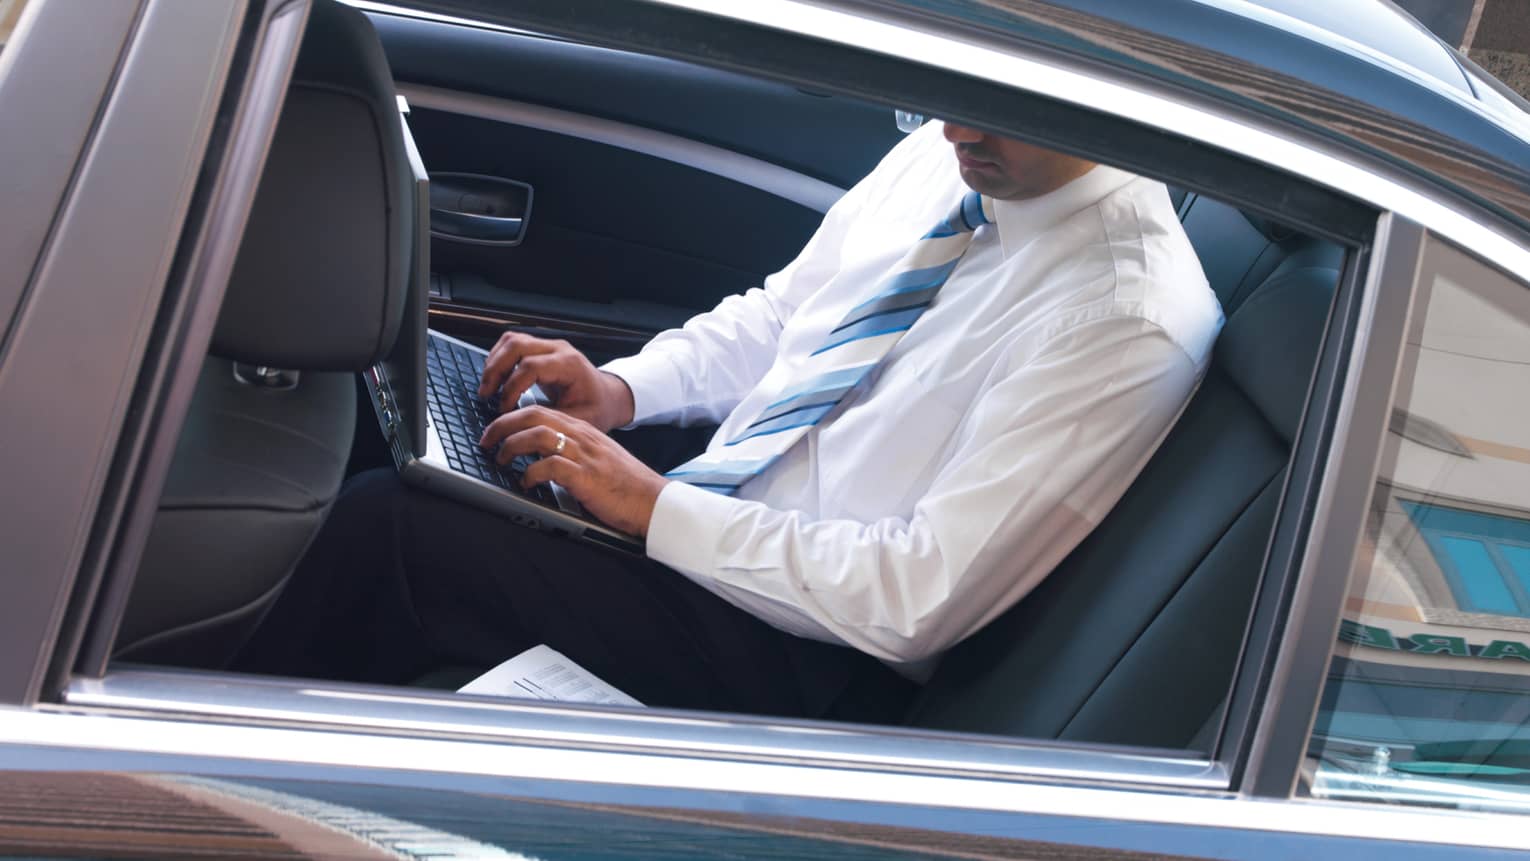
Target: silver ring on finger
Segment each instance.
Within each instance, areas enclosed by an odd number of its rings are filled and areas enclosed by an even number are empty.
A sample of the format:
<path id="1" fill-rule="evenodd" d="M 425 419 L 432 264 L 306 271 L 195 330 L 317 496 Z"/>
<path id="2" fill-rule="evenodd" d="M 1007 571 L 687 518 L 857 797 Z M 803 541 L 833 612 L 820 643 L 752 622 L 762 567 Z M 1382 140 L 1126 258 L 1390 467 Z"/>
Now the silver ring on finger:
<path id="1" fill-rule="evenodd" d="M 564 451 L 567 441 L 567 436 L 562 432 L 556 432 L 556 444 L 553 450 L 553 454 L 556 455 L 560 454 Z"/>

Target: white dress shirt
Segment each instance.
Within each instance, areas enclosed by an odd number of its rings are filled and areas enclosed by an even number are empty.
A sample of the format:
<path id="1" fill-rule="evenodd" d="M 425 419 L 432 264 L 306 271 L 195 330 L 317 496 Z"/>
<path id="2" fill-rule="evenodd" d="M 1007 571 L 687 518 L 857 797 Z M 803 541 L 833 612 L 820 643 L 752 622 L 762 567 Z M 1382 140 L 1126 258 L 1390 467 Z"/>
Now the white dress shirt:
<path id="1" fill-rule="evenodd" d="M 1100 165 L 1059 190 L 1028 200 L 995 202 L 995 224 L 982 227 L 934 302 L 862 385 L 775 464 L 728 497 L 679 482 L 669 482 L 658 498 L 647 539 L 648 555 L 784 631 L 860 649 L 917 678 L 929 669 L 929 659 L 969 635 L 1024 596 L 1106 515 L 1151 455 L 1203 375 L 1223 315 L 1161 184 Z M 605 365 L 633 390 L 636 424 L 721 422 L 708 449 L 720 447 L 796 379 L 794 370 L 851 307 L 869 297 L 918 238 L 944 217 L 967 189 L 937 123 L 930 123 L 897 145 L 875 170 L 837 202 L 796 260 L 755 288 L 655 338 L 640 354 Z"/>

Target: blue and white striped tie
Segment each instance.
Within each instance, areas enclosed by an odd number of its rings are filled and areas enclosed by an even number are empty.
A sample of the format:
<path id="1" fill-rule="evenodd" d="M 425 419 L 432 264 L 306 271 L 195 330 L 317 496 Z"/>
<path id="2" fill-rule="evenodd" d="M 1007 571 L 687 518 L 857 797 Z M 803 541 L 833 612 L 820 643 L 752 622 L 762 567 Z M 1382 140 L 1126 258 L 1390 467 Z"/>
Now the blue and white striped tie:
<path id="1" fill-rule="evenodd" d="M 721 448 L 701 455 L 666 473 L 667 477 L 729 496 L 770 466 L 861 384 L 932 302 L 968 248 L 976 227 L 992 222 L 991 200 L 969 191 L 950 214 L 914 245 L 871 298 L 852 308 L 798 371 L 798 380 L 785 388 L 779 397 Z"/>

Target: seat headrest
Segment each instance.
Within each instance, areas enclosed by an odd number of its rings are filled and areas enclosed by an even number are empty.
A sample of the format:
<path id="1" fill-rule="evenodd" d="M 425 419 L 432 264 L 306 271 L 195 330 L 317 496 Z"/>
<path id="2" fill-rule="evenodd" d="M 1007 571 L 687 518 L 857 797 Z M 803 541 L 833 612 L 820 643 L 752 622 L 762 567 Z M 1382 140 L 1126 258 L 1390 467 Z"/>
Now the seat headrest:
<path id="1" fill-rule="evenodd" d="M 1287 443 L 1293 443 L 1306 400 L 1312 374 L 1339 275 L 1338 269 L 1316 266 L 1281 267 L 1253 293 L 1225 325 L 1217 344 L 1215 360 Z"/>
<path id="2" fill-rule="evenodd" d="M 1246 211 L 1241 211 L 1242 215 L 1259 233 L 1272 242 L 1285 242 L 1298 234 L 1294 229 Z"/>
<path id="3" fill-rule="evenodd" d="M 297 370 L 359 372 L 389 351 L 400 327 L 411 264 L 413 222 L 412 181 L 392 77 L 377 34 L 364 14 L 331 0 L 315 1 L 210 348 L 213 354 L 245 363 Z"/>

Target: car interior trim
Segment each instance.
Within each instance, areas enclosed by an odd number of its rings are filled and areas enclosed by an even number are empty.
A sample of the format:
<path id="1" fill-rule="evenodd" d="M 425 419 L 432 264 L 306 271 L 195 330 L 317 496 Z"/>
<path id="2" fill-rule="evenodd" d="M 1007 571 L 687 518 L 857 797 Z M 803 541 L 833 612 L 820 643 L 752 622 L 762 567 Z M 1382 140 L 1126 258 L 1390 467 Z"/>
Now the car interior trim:
<path id="1" fill-rule="evenodd" d="M 1090 818 L 1108 810 L 1113 821 L 1200 826 L 1502 848 L 1530 848 L 1521 817 L 1483 812 L 1384 807 L 1315 800 L 1278 800 L 1212 795 L 1146 793 L 1139 790 L 955 775 L 896 773 L 883 770 L 825 768 L 816 763 L 748 762 L 699 758 L 680 754 L 631 753 L 511 743 L 188 722 L 182 720 L 34 710 L 0 709 L 0 737 L 19 745 L 230 759 L 285 767 L 310 766 L 468 775 L 531 780 L 563 781 L 635 787 L 716 792 Z M 177 771 L 173 762 L 155 772 Z"/>
<path id="2" fill-rule="evenodd" d="M 450 328 L 465 331 L 484 339 L 495 340 L 507 328 L 561 332 L 560 338 L 574 337 L 592 339 L 607 343 L 619 343 L 627 349 L 638 350 L 656 333 L 647 330 L 618 327 L 561 316 L 515 310 L 487 309 L 480 307 L 433 300 L 429 308 L 431 328 Z"/>
<path id="3" fill-rule="evenodd" d="M 418 20 L 470 27 L 520 35 L 536 35 L 527 31 L 516 28 L 454 16 L 428 12 L 370 0 L 337 0 L 342 3 L 362 11 L 411 18 Z"/>
<path id="4" fill-rule="evenodd" d="M 1350 365 L 1335 422 L 1335 438 L 1343 441 L 1330 452 L 1313 509 L 1313 525 L 1291 602 L 1291 609 L 1271 672 L 1271 684 L 1281 695 L 1271 697 L 1253 738 L 1240 785 L 1246 792 L 1284 798 L 1295 790 L 1338 632 L 1340 615 L 1369 511 L 1404 338 L 1423 241 L 1423 229 L 1390 213 L 1381 217 Z"/>
<path id="5" fill-rule="evenodd" d="M 101 679 L 76 679 L 65 692 L 68 706 L 138 711 L 168 711 L 256 721 L 489 738 L 526 743 L 622 749 L 637 752 L 684 752 L 704 756 L 950 774 L 1035 777 L 1082 781 L 1121 781 L 1215 791 L 1228 785 L 1222 767 L 1186 753 L 1151 750 L 1087 750 L 1071 745 L 893 727 L 871 727 L 798 721 L 788 725 L 762 718 L 700 715 L 686 712 L 616 710 L 467 697 L 422 689 L 394 689 L 357 685 L 233 677 L 229 675 L 131 669 L 114 671 Z"/>
<path id="6" fill-rule="evenodd" d="M 1299 139 L 1289 131 L 1274 131 L 1268 122 L 1250 115 L 1235 117 L 1217 107 L 1140 79 L 1094 69 L 1088 75 L 1056 58 L 1010 53 L 940 34 L 913 30 L 890 21 L 857 16 L 837 9 L 794 0 L 757 0 L 745 5 L 719 7 L 707 0 L 642 0 L 647 3 L 715 16 L 863 49 L 936 68 L 961 69 L 964 74 L 1125 119 L 1181 137 L 1193 139 L 1288 172 L 1328 188 L 1402 214 L 1511 272 L 1530 272 L 1530 249 L 1460 206 L 1437 201 L 1421 190 L 1418 181 L 1387 165 L 1366 163 L 1314 137 Z"/>
<path id="7" fill-rule="evenodd" d="M 209 344 L 285 96 L 309 5 L 305 0 L 271 4 L 262 23 L 237 108 L 228 125 L 226 157 L 221 171 L 214 177 L 201 210 L 206 214 L 195 245 L 187 251 L 182 275 L 171 280 L 182 285 L 180 305 L 167 321 L 162 366 L 144 373 L 156 375 L 146 396 L 152 404 L 140 424 L 142 442 L 137 475 L 124 494 L 126 500 L 113 555 L 106 561 L 96 595 L 79 595 L 81 606 L 92 602 L 90 623 L 72 632 L 76 647 L 60 651 L 54 673 L 61 685 L 69 664 L 85 676 L 104 673 L 155 514 L 180 434 L 161 430 L 181 427 L 201 370 L 199 363 L 177 361 L 175 357 L 202 354 Z"/>
<path id="8" fill-rule="evenodd" d="M 844 194 L 843 188 L 766 161 L 679 136 L 614 121 L 513 100 L 460 92 L 400 81 L 397 91 L 416 107 L 513 124 L 574 137 L 656 157 L 733 180 L 822 213 Z"/>

